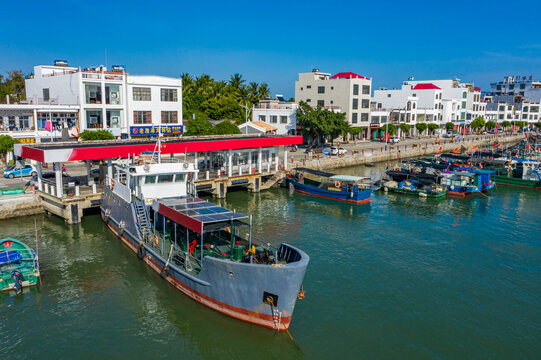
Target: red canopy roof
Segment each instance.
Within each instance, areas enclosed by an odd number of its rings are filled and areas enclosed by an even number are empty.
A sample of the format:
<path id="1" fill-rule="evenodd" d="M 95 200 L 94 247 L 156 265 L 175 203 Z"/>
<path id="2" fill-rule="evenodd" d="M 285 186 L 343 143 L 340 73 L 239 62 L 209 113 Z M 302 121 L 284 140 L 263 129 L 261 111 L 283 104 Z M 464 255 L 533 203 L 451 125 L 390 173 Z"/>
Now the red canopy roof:
<path id="1" fill-rule="evenodd" d="M 437 87 L 437 86 L 431 83 L 419 83 L 412 89 L 415 90 L 421 90 L 436 89 L 441 90 L 441 88 Z"/>
<path id="2" fill-rule="evenodd" d="M 479 87 L 474 87 L 474 91 L 479 92 L 481 91 L 481 88 Z"/>
<path id="3" fill-rule="evenodd" d="M 368 79 L 368 78 L 357 74 L 352 72 L 340 72 L 329 78 L 332 79 L 344 79 L 353 78 Z"/>

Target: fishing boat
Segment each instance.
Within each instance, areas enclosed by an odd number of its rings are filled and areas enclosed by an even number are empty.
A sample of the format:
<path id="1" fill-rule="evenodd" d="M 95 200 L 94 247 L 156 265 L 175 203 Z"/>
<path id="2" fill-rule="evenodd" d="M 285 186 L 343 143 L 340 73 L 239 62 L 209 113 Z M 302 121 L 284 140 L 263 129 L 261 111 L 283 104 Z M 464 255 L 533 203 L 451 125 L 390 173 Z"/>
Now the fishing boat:
<path id="1" fill-rule="evenodd" d="M 523 161 L 521 162 L 513 162 L 505 166 L 492 166 L 486 167 L 484 168 L 496 171 L 495 180 L 496 184 L 508 186 L 523 187 L 541 190 L 541 162 L 531 161 Z"/>
<path id="2" fill-rule="evenodd" d="M 495 171 L 472 169 L 470 170 L 464 170 L 440 171 L 441 177 L 439 184 L 446 187 L 448 189 L 447 194 L 452 195 L 464 196 L 479 192 L 488 190 L 494 187 L 495 181 Z"/>
<path id="3" fill-rule="evenodd" d="M 403 181 L 399 183 L 391 180 L 384 183 L 383 184 L 384 191 L 388 192 L 388 191 L 401 194 L 419 196 L 419 197 L 440 198 L 446 196 L 447 190 L 445 187 L 434 184 L 430 185 L 425 185 L 420 188 L 414 184 L 407 181 Z"/>
<path id="4" fill-rule="evenodd" d="M 408 181 L 416 183 L 416 184 L 429 185 L 440 182 L 440 176 L 438 171 L 429 167 L 423 167 L 409 166 L 409 164 L 403 164 L 403 166 L 393 169 L 386 171 L 387 176 L 398 183 L 404 181 Z"/>
<path id="5" fill-rule="evenodd" d="M 371 177 L 361 177 L 349 175 L 341 175 L 305 168 L 297 168 L 286 176 L 287 181 L 294 190 L 301 193 L 313 196 L 348 202 L 360 204 L 369 202 L 372 191 Z"/>
<path id="6" fill-rule="evenodd" d="M 36 285 L 39 277 L 38 259 L 35 252 L 24 243 L 18 240 L 10 238 L 0 239 L 0 291 L 4 291 L 13 290 L 20 294 L 23 287 L 27 287 Z"/>
<path id="7" fill-rule="evenodd" d="M 281 331 L 287 330 L 291 321 L 297 298 L 303 298 L 302 282 L 310 257 L 302 250 L 283 242 L 277 247 L 252 237 L 252 218 L 198 198 L 193 180 L 196 170 L 193 163 L 166 163 L 132 164 L 128 162 L 115 164 L 113 178 L 107 178 L 101 202 L 101 216 L 112 232 L 148 266 L 181 292 L 196 301 L 225 315 L 251 323 Z"/>

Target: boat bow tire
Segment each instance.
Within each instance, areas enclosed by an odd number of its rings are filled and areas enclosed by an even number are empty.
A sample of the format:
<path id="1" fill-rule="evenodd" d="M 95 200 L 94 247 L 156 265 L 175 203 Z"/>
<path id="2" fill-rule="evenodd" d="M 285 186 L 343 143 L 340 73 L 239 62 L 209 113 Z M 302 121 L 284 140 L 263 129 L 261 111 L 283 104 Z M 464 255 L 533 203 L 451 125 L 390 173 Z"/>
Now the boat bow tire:
<path id="1" fill-rule="evenodd" d="M 145 251 L 143 243 L 140 243 L 137 250 L 137 256 L 140 260 L 144 260 L 143 259 L 145 255 Z"/>
<path id="2" fill-rule="evenodd" d="M 160 276 L 164 279 L 166 279 L 167 278 L 169 274 L 169 270 L 168 267 L 164 267 L 164 269 L 163 267 L 160 273 Z"/>

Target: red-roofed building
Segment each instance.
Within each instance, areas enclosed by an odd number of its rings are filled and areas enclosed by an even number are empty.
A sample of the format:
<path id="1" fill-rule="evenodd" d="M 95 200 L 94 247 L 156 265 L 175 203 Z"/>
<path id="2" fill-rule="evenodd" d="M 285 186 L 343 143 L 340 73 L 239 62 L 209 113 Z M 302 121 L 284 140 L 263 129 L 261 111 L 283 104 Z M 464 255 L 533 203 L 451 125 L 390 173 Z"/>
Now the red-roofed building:
<path id="1" fill-rule="evenodd" d="M 325 108 L 346 113 L 346 119 L 352 127 L 361 127 L 364 129 L 359 134 L 359 139 L 365 139 L 369 137 L 370 117 L 370 101 L 371 95 L 372 79 L 353 72 L 341 72 L 331 76 L 331 74 L 321 72 L 316 68 L 312 72 L 306 73 L 299 73 L 299 78 L 295 83 L 295 98 L 296 102 L 303 101 L 315 108 L 319 106 Z"/>

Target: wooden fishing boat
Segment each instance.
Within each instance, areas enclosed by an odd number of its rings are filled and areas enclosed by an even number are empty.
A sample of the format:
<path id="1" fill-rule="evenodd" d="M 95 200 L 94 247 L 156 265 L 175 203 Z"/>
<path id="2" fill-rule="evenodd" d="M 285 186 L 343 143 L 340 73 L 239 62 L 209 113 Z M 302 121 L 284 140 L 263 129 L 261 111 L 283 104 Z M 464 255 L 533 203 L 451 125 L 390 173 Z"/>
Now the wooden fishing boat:
<path id="1" fill-rule="evenodd" d="M 360 204 L 369 202 L 372 191 L 371 177 L 361 177 L 349 175 L 341 175 L 324 172 L 306 168 L 296 168 L 292 173 L 288 174 L 286 178 L 289 184 L 293 187 L 295 191 L 308 195 L 336 200 Z"/>
<path id="2" fill-rule="evenodd" d="M 412 195 L 422 197 L 436 198 L 440 198 L 445 196 L 447 192 L 447 188 L 434 184 L 430 185 L 426 185 L 420 188 L 416 187 L 416 185 L 410 182 L 404 181 L 398 183 L 394 181 L 388 181 L 383 184 L 384 191 L 390 191 L 390 192 L 408 195 Z"/>
<path id="3" fill-rule="evenodd" d="M 0 239 L 0 291 L 14 290 L 19 294 L 24 286 L 25 287 L 36 285 L 39 277 L 38 259 L 34 251 L 24 243 L 18 240 L 10 238 Z"/>

